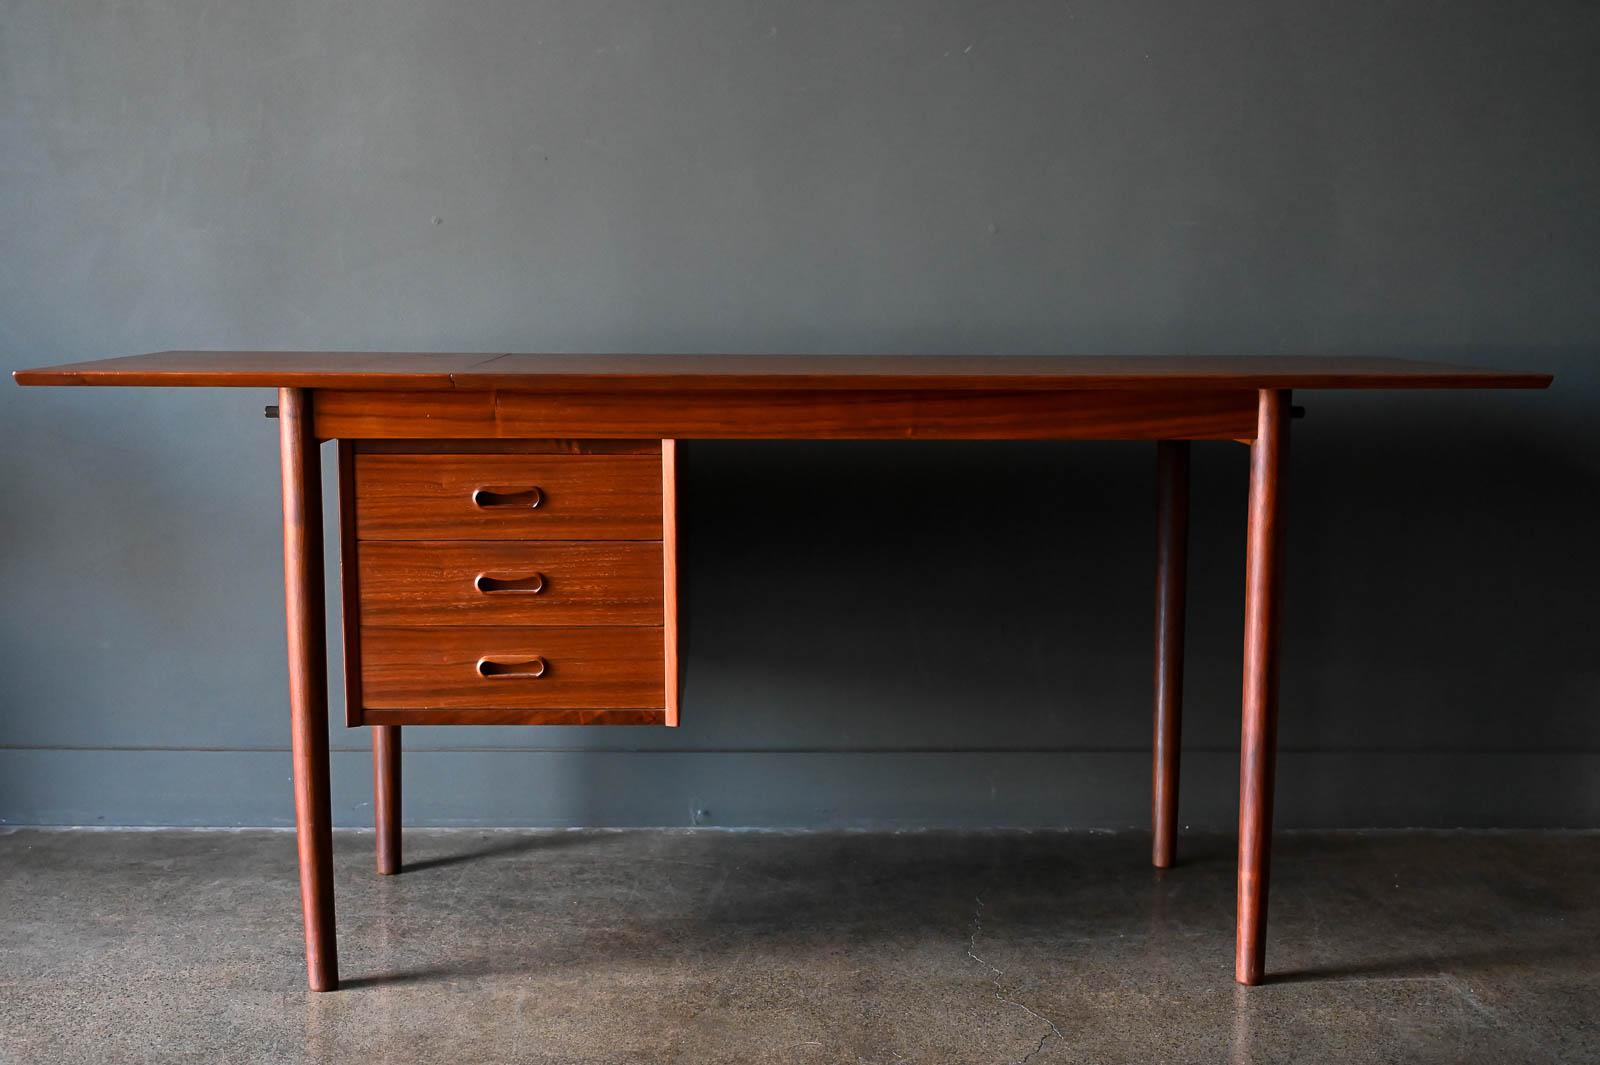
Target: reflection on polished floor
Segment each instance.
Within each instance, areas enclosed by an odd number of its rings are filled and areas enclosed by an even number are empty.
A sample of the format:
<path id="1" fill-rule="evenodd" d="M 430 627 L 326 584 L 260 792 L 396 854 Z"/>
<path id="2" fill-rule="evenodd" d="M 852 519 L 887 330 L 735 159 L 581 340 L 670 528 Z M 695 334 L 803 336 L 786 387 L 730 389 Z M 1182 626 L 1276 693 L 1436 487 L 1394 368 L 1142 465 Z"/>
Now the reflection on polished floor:
<path id="1" fill-rule="evenodd" d="M 1575 833 L 1287 834 L 1274 847 L 1269 985 L 1245 990 L 1232 977 L 1234 853 L 1227 837 L 1185 837 L 1178 869 L 1149 869 L 1147 836 L 1077 833 L 842 833 L 408 831 L 406 873 L 385 879 L 372 872 L 371 833 L 336 836 L 342 991 L 319 996 L 305 991 L 292 835 L 280 832 L 116 832 L 15 830 L 0 835 L 0 1062 L 56 1062 L 686 1062 L 1414 1061 L 1565 1062 L 1600 1059 L 1600 834 Z"/>

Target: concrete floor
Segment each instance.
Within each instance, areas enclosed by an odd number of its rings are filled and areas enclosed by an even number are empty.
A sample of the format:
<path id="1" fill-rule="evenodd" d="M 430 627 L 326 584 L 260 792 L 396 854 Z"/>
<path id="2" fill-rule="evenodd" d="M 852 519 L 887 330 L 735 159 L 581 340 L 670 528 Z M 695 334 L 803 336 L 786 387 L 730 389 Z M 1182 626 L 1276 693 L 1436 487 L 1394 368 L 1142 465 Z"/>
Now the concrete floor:
<path id="1" fill-rule="evenodd" d="M 305 992 L 292 835 L 278 832 L 111 832 L 15 830 L 0 836 L 0 1062 L 440 1062 L 927 1063 L 1251 1061 L 1575 1062 L 1600 1058 L 1600 834 L 1349 834 L 1280 836 L 1275 855 L 1268 986 L 1246 990 L 1232 984 L 1233 851 L 1225 837 L 1185 838 L 1183 865 L 1163 874 L 1148 868 L 1145 836 L 1033 833 L 791 834 L 787 833 L 408 831 L 408 872 L 390 879 L 372 872 L 370 833 L 336 836 L 342 992 Z"/>

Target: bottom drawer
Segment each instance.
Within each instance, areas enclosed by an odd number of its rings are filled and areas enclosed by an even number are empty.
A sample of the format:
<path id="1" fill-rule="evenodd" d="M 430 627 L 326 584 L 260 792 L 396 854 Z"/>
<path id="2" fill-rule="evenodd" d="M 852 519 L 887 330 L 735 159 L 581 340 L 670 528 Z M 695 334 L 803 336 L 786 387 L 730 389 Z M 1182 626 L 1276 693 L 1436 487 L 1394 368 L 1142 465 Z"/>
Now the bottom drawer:
<path id="1" fill-rule="evenodd" d="M 368 709 L 529 710 L 566 709 L 660 710 L 665 704 L 664 631 L 657 627 L 539 628 L 520 627 L 463 627 L 459 628 L 363 628 L 361 639 L 362 704 Z"/>

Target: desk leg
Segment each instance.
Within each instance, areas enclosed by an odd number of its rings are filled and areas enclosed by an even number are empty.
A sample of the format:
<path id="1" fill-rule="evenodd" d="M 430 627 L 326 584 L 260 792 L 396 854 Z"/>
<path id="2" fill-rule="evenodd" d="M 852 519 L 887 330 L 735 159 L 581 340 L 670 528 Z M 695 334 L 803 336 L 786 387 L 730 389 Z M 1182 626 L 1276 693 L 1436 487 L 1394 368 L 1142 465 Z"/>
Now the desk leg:
<path id="1" fill-rule="evenodd" d="M 1154 727 L 1152 781 L 1153 863 L 1156 868 L 1169 868 L 1175 860 L 1178 807 L 1181 712 L 1184 644 L 1188 524 L 1190 444 L 1186 441 L 1160 441 L 1157 446 L 1157 569 L 1155 606 Z"/>
<path id="2" fill-rule="evenodd" d="M 1236 981 L 1248 985 L 1260 984 L 1264 976 L 1279 678 L 1279 637 L 1282 594 L 1282 500 L 1283 468 L 1287 452 L 1290 413 L 1289 392 L 1281 390 L 1261 390 L 1259 396 L 1257 432 L 1251 450 L 1246 577 L 1236 941 Z"/>
<path id="3" fill-rule="evenodd" d="M 385 876 L 399 873 L 402 864 L 401 831 L 401 726 L 372 725 L 372 744 L 377 871 Z"/>
<path id="4" fill-rule="evenodd" d="M 304 389 L 279 389 L 279 416 L 292 759 L 300 881 L 309 986 L 314 991 L 332 991 L 338 984 L 335 934 L 329 777 L 328 716 L 320 464 L 318 445 L 312 433 L 311 394 Z"/>

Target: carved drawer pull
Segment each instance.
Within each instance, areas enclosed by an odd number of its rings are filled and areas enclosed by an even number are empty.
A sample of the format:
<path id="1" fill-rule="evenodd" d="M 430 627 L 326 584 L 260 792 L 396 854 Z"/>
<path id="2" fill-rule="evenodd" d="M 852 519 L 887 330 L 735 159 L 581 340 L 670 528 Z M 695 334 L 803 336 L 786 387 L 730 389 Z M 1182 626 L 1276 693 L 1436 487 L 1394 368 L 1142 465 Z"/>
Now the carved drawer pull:
<path id="1" fill-rule="evenodd" d="M 541 573 L 535 573 L 527 577 L 507 578 L 499 578 L 480 573 L 474 580 L 474 587 L 481 593 L 488 594 L 503 593 L 526 594 L 538 594 L 544 590 L 545 580 Z"/>
<path id="2" fill-rule="evenodd" d="M 545 675 L 548 663 L 541 657 L 535 656 L 527 659 L 505 660 L 497 660 L 486 657 L 480 658 L 477 664 L 477 673 L 486 679 L 506 678 L 511 679 L 536 679 Z"/>
<path id="3" fill-rule="evenodd" d="M 472 493 L 471 498 L 474 505 L 482 509 L 526 507 L 531 509 L 539 507 L 543 500 L 543 492 L 538 486 L 527 488 L 498 488 L 480 487 Z"/>

